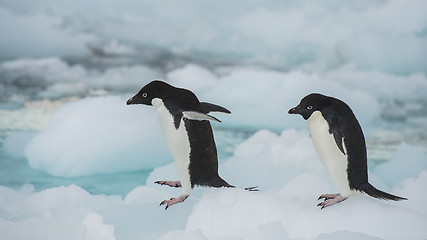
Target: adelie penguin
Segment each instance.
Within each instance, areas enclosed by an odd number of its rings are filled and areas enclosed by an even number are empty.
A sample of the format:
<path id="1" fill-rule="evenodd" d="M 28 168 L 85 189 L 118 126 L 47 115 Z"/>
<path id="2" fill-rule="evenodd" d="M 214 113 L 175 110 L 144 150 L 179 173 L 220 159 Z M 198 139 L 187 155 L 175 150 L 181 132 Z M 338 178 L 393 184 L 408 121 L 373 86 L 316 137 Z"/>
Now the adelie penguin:
<path id="1" fill-rule="evenodd" d="M 194 93 L 186 89 L 174 87 L 162 81 L 155 80 L 149 83 L 145 86 L 133 97 L 127 101 L 127 105 L 138 104 L 152 105 L 156 108 L 161 128 L 167 144 L 176 164 L 179 175 L 180 181 L 158 181 L 154 183 L 162 185 L 167 185 L 173 187 L 182 187 L 182 192 L 179 197 L 168 200 L 164 200 L 160 205 L 166 205 L 165 209 L 173 205 L 184 201 L 190 195 L 191 191 L 194 186 L 220 187 L 234 187 L 221 178 L 218 173 L 218 168 L 217 151 L 211 126 L 209 121 L 221 122 L 217 119 L 207 113 L 213 112 L 232 113 L 223 107 L 213 104 L 204 102 L 200 102 Z M 256 190 L 253 188 L 247 188 L 247 190 Z"/>
<path id="2" fill-rule="evenodd" d="M 299 114 L 307 121 L 314 146 L 318 156 L 322 164 L 339 191 L 339 194 L 323 194 L 318 198 L 324 200 L 319 205 L 322 209 L 344 200 L 350 196 L 358 192 L 364 192 L 373 197 L 381 199 L 399 201 L 407 199 L 378 190 L 368 182 L 367 155 L 365 140 L 362 130 L 355 116 L 349 106 L 341 100 L 315 93 L 308 95 L 302 99 L 299 105 L 289 110 L 288 114 Z"/>

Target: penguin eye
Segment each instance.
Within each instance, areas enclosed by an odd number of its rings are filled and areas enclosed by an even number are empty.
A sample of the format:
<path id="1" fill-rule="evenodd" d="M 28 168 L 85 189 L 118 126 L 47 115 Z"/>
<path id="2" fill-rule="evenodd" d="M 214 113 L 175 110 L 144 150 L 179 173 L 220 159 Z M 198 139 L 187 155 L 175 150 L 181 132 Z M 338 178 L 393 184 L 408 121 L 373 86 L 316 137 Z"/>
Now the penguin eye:
<path id="1" fill-rule="evenodd" d="M 310 106 L 305 107 L 307 108 L 305 109 L 310 110 L 314 107 L 310 105 Z"/>
<path id="2" fill-rule="evenodd" d="M 147 93 L 143 92 L 145 93 L 142 93 L 142 97 L 146 98 L 147 97 Z"/>

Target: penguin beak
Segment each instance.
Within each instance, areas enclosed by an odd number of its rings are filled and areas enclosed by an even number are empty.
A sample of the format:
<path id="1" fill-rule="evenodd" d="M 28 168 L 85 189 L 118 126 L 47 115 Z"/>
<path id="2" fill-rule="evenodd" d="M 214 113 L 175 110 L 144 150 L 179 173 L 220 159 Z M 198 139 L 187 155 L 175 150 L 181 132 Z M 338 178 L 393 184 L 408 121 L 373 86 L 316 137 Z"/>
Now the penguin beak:
<path id="1" fill-rule="evenodd" d="M 288 114 L 299 114 L 302 112 L 300 111 L 301 109 L 298 105 L 297 107 L 291 108 L 288 112 Z"/>
<path id="2" fill-rule="evenodd" d="M 136 104 L 134 102 L 134 98 L 133 97 L 129 99 L 126 104 L 129 105 Z"/>

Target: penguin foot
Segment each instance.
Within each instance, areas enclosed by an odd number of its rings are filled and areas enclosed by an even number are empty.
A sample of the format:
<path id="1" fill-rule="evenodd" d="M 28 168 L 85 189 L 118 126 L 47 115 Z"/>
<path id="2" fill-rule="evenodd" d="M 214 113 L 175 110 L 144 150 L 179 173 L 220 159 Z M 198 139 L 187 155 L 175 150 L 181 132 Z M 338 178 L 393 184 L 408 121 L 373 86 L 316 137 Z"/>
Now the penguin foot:
<path id="1" fill-rule="evenodd" d="M 244 188 L 245 190 L 250 191 L 259 191 L 259 189 L 256 189 L 259 187 L 257 186 L 253 187 L 248 187 Z"/>
<path id="2" fill-rule="evenodd" d="M 178 203 L 185 201 L 188 197 L 190 195 L 182 195 L 177 198 L 172 198 L 169 200 L 165 200 L 161 202 L 159 206 L 166 205 L 165 210 L 166 210 L 171 206 Z"/>
<path id="3" fill-rule="evenodd" d="M 331 199 L 333 199 L 339 196 L 341 194 L 321 194 L 323 195 L 319 196 L 318 200 L 322 199 L 326 200 Z"/>
<path id="4" fill-rule="evenodd" d="M 181 182 L 179 181 L 157 181 L 154 183 L 162 185 L 168 185 L 168 186 L 177 188 L 182 187 Z"/>
<path id="5" fill-rule="evenodd" d="M 325 200 L 317 205 L 317 206 L 321 206 L 321 209 L 335 204 L 345 200 L 348 198 L 346 197 L 344 197 L 339 194 L 322 194 L 318 199 L 318 200 L 323 199 Z"/>

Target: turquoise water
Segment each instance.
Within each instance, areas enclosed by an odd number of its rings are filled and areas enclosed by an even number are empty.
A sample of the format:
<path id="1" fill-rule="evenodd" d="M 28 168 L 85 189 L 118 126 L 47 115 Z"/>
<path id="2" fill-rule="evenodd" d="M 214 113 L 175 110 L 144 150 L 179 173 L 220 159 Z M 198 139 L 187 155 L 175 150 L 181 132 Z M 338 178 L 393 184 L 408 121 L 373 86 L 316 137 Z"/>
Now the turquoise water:
<path id="1" fill-rule="evenodd" d="M 40 191 L 49 188 L 61 186 L 67 186 L 73 184 L 79 185 L 90 193 L 95 194 L 120 195 L 124 196 L 137 186 L 145 184 L 147 177 L 151 170 L 143 170 L 131 172 L 121 173 L 100 174 L 96 175 L 77 177 L 56 177 L 41 171 L 33 169 L 28 165 L 28 161 L 24 158 L 11 158 L 2 154 L 0 156 L 0 185 L 3 185 L 17 189 L 21 188 L 24 184 L 29 184 L 33 185 L 35 191 Z"/>

